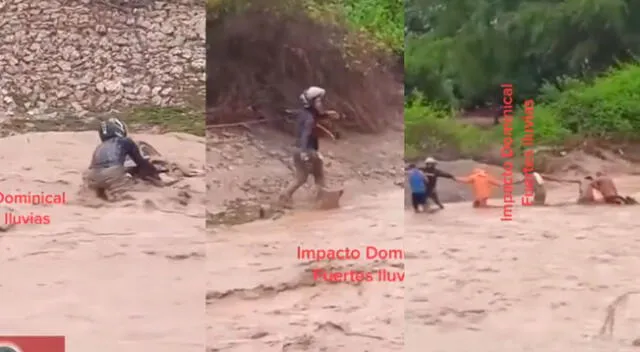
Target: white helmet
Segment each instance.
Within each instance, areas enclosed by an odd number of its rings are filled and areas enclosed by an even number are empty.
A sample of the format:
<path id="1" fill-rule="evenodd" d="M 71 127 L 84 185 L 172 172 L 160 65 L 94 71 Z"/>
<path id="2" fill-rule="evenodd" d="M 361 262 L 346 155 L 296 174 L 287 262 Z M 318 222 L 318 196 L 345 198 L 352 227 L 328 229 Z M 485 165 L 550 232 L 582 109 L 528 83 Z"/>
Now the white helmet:
<path id="1" fill-rule="evenodd" d="M 300 95 L 300 98 L 302 102 L 304 107 L 307 108 L 311 106 L 313 100 L 317 98 L 321 98 L 325 96 L 326 90 L 322 88 L 316 86 L 312 86 L 308 88 Z"/>
<path id="2" fill-rule="evenodd" d="M 432 157 L 429 157 L 425 159 L 424 163 L 427 164 L 437 164 L 437 160 Z"/>
<path id="3" fill-rule="evenodd" d="M 101 141 L 104 141 L 111 138 L 116 137 L 127 137 L 128 131 L 126 124 L 121 120 L 117 118 L 110 118 L 107 120 L 101 122 L 99 130 L 99 134 Z"/>

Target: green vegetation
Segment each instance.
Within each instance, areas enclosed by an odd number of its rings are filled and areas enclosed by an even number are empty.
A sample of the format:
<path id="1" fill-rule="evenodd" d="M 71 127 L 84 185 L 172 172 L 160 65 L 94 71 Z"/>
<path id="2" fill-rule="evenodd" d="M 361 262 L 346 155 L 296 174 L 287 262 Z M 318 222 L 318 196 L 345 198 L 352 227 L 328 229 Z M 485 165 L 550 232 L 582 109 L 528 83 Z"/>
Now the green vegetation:
<path id="1" fill-rule="evenodd" d="M 303 6 L 311 17 L 329 23 L 347 26 L 353 32 L 363 34 L 365 39 L 369 40 L 378 49 L 389 50 L 394 53 L 402 54 L 404 46 L 404 0 L 279 0 L 271 2 L 273 8 L 279 10 L 285 9 L 289 6 Z M 210 18 L 216 18 L 225 13 L 241 10 L 255 3 L 261 3 L 262 0 L 207 0 L 208 13 Z"/>
<path id="2" fill-rule="evenodd" d="M 203 113 L 190 108 L 176 107 L 136 107 L 115 115 L 123 119 L 133 131 L 153 129 L 159 129 L 159 132 L 181 132 L 201 136 L 205 136 L 205 121 Z M 97 130 L 99 121 L 113 116 L 113 113 L 103 113 L 90 116 L 98 118 L 95 120 L 73 114 L 60 114 L 57 118 L 47 119 L 13 119 L 5 124 L 0 136 L 10 135 L 12 131 L 20 133 L 51 131 L 76 131 Z"/>
<path id="3" fill-rule="evenodd" d="M 627 0 L 509 0 L 494 1 L 482 0 L 407 0 L 406 20 L 407 34 L 405 54 L 406 110 L 406 148 L 408 153 L 434 152 L 444 146 L 457 148 L 462 154 L 473 155 L 502 142 L 502 128 L 461 127 L 453 112 L 500 105 L 502 97 L 500 83 L 510 83 L 514 86 L 517 104 L 521 106 L 525 99 L 535 100 L 535 144 L 557 144 L 568 140 L 588 137 L 603 138 L 633 138 L 640 135 L 640 66 L 635 61 L 635 55 L 640 49 L 640 23 L 633 19 L 635 10 L 640 10 L 640 3 Z M 522 119 L 516 119 L 513 139 L 520 140 L 524 128 Z M 518 111 L 515 116 L 522 116 L 524 112 Z"/>
<path id="4" fill-rule="evenodd" d="M 189 133 L 194 135 L 201 136 L 205 136 L 205 119 L 202 113 L 191 109 L 178 107 L 137 107 L 123 115 L 123 119 L 126 123 L 134 127 L 138 126 L 143 128 L 150 127 L 158 127 L 164 131 Z"/>
<path id="5" fill-rule="evenodd" d="M 405 103 L 405 156 L 409 159 L 420 156 L 423 151 L 438 151 L 452 148 L 464 155 L 475 156 L 475 151 L 482 150 L 492 142 L 495 133 L 482 130 L 473 126 L 460 124 L 450 112 L 444 106 L 428 103 L 421 95 L 417 94 Z"/>
<path id="6" fill-rule="evenodd" d="M 318 11 L 322 13 L 333 14 L 337 15 L 339 21 L 342 17 L 348 24 L 352 30 L 364 33 L 367 38 L 371 39 L 380 49 L 388 49 L 398 54 L 402 53 L 404 49 L 404 19 L 403 21 L 404 5 L 403 0 L 307 0 L 307 8 L 311 11 Z"/>

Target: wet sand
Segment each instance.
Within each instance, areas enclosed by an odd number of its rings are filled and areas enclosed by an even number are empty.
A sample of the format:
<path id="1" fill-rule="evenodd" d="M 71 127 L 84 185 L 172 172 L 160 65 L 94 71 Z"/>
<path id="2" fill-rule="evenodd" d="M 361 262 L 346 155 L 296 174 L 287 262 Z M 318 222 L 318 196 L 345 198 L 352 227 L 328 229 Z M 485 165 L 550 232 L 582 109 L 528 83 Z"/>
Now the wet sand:
<path id="1" fill-rule="evenodd" d="M 204 181 L 202 177 L 186 179 L 170 188 L 163 189 L 151 188 L 133 194 L 137 200 L 92 209 L 74 203 L 82 172 L 87 167 L 98 137 L 94 132 L 78 133 L 40 133 L 16 136 L 0 139 L 0 156 L 3 166 L 0 176 L 0 192 L 66 193 L 72 204 L 48 206 L 16 206 L 19 213 L 49 215 L 52 222 L 48 225 L 20 225 L 7 232 L 0 232 L 2 274 L 5 279 L 0 285 L 0 301 L 4 302 L 0 319 L 0 330 L 5 334 L 54 334 L 67 336 L 67 351 L 185 351 L 201 352 L 205 340 L 203 304 L 205 258 L 204 253 Z M 185 135 L 133 135 L 150 143 L 170 159 L 180 158 L 186 163 L 202 168 L 204 163 L 204 140 Z M 181 205 L 176 200 L 176 194 L 181 191 L 189 192 L 192 197 L 189 204 Z"/>
<path id="2" fill-rule="evenodd" d="M 617 296 L 639 288 L 638 279 L 640 264 L 638 230 L 640 226 L 640 206 L 620 206 L 515 208 L 513 222 L 499 221 L 502 209 L 473 210 L 469 203 L 449 204 L 446 210 L 429 216 L 406 213 L 405 244 L 407 251 L 406 320 L 406 351 L 423 352 L 428 344 L 431 352 L 460 352 L 581 351 L 632 351 L 631 340 L 640 337 L 637 327 L 640 320 L 640 298 L 632 297 L 627 306 L 618 312 L 613 338 L 603 338 L 598 336 L 608 306 Z M 573 200 L 577 195 L 576 186 L 552 189 L 548 202 L 555 203 Z M 616 179 L 623 195 L 640 196 L 640 178 Z"/>
<path id="3" fill-rule="evenodd" d="M 315 262 L 297 259 L 297 247 L 324 249 L 355 248 L 362 250 L 367 246 L 392 249 L 403 249 L 403 210 L 399 207 L 389 207 L 389 204 L 402 204 L 403 190 L 393 189 L 377 195 L 345 200 L 342 210 L 323 212 L 300 212 L 277 220 L 261 221 L 228 228 L 209 229 L 207 251 L 208 260 L 207 307 L 207 342 L 209 351 L 279 351 L 330 351 L 343 352 L 364 351 L 378 352 L 403 350 L 404 316 L 402 309 L 405 284 L 401 282 L 328 283 L 314 280 L 312 268 L 323 268 L 334 272 L 355 270 L 369 272 L 383 269 L 398 273 L 404 271 L 403 260 L 339 260 Z"/>

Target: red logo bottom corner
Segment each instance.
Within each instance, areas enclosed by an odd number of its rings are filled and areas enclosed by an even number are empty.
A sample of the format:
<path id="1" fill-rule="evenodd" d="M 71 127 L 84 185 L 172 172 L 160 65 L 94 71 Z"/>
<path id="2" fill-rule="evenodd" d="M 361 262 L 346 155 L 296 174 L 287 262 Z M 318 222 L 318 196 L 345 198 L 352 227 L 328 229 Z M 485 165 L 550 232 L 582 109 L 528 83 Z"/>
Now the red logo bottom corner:
<path id="1" fill-rule="evenodd" d="M 0 336 L 0 352 L 65 352 L 65 336 Z"/>

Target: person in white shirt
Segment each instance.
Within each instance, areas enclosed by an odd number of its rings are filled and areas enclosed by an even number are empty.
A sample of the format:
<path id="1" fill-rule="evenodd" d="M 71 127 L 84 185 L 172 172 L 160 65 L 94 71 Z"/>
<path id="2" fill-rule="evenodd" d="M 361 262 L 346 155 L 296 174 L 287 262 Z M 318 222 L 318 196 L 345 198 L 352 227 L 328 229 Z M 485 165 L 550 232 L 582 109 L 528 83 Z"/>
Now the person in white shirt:
<path id="1" fill-rule="evenodd" d="M 532 173 L 534 185 L 533 186 L 534 200 L 532 205 L 541 206 L 546 204 L 546 199 L 547 193 L 544 182 L 545 180 L 547 181 L 563 183 L 574 183 L 579 185 L 579 189 L 578 204 L 584 204 L 593 203 L 595 200 L 593 182 L 593 177 L 587 175 L 583 180 L 573 179 L 563 179 L 541 174 L 534 171 Z M 513 183 L 518 184 L 526 182 L 527 177 L 521 180 Z"/>

